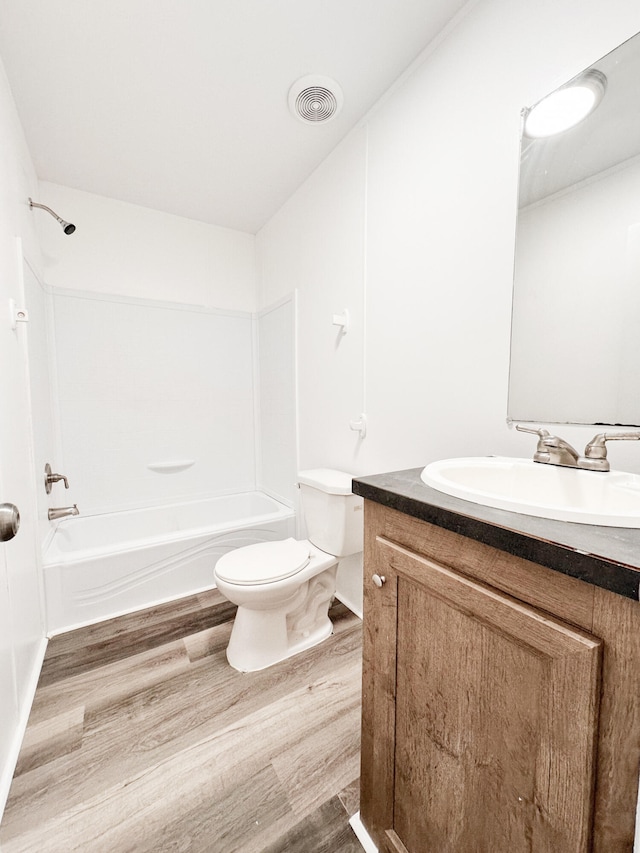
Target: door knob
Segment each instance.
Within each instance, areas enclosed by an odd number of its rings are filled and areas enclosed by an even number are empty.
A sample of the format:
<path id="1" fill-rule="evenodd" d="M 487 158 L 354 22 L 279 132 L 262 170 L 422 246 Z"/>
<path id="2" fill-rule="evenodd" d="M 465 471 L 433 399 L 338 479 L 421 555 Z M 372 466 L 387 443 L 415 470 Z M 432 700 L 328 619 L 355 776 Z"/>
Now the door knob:
<path id="1" fill-rule="evenodd" d="M 14 505 L 10 503 L 2 503 L 0 506 L 0 542 L 5 542 L 11 540 L 15 536 L 18 531 L 20 523 L 20 514 L 18 508 Z"/>
<path id="2" fill-rule="evenodd" d="M 382 576 L 377 574 L 373 574 L 372 579 L 375 585 L 379 588 L 381 588 L 386 581 L 386 580 L 385 576 Z"/>

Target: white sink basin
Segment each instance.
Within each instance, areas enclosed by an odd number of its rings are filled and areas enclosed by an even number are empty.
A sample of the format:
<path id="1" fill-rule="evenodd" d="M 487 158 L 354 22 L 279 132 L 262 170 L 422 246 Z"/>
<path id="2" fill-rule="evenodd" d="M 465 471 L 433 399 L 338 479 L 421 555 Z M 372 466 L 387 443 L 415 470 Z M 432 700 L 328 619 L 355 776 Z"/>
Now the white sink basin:
<path id="1" fill-rule="evenodd" d="M 632 528 L 640 528 L 640 476 L 623 472 L 596 472 L 537 463 L 527 459 L 500 457 L 479 457 L 442 460 L 430 464 L 423 470 L 421 477 L 425 484 L 441 492 L 476 503 L 524 514 L 553 519 L 596 525 Z"/>

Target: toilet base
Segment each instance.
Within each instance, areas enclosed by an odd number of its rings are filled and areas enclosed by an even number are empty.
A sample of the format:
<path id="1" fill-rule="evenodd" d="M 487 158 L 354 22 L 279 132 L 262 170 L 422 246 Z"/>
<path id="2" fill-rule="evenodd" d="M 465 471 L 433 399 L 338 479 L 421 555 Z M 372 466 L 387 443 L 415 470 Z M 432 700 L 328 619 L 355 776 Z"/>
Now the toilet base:
<path id="1" fill-rule="evenodd" d="M 320 643 L 333 634 L 333 625 L 327 616 L 327 623 L 306 638 L 285 647 L 279 646 L 279 651 L 273 651 L 273 647 L 265 646 L 240 647 L 239 644 L 234 644 L 230 641 L 226 654 L 229 664 L 235 669 L 241 672 L 250 672 L 259 671 L 308 649 Z"/>
<path id="2" fill-rule="evenodd" d="M 259 610 L 239 605 L 227 649 L 227 660 L 232 667 L 241 672 L 249 672 L 261 670 L 321 643 L 333 633 L 333 626 L 327 612 L 335 594 L 335 579 L 337 566 L 335 565 L 303 583 L 286 603 L 274 609 Z"/>

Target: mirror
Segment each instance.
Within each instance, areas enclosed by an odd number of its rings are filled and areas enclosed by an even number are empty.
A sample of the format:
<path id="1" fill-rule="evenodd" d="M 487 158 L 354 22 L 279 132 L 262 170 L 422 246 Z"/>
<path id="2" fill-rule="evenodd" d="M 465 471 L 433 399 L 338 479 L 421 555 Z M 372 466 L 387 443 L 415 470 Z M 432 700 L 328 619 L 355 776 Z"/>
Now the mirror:
<path id="1" fill-rule="evenodd" d="M 508 410 L 509 420 L 581 424 L 640 425 L 640 151 L 640 33 L 588 68 L 606 77 L 606 87 L 599 105 L 577 125 L 549 137 L 528 137 L 525 122 L 532 109 L 525 110 L 522 136 L 513 305 Z"/>

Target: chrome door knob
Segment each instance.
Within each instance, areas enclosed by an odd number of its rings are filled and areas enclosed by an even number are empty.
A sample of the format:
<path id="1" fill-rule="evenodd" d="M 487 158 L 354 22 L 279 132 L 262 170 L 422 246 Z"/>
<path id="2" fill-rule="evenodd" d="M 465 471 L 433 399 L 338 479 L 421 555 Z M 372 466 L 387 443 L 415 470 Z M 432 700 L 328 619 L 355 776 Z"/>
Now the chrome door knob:
<path id="1" fill-rule="evenodd" d="M 18 508 L 14 505 L 10 503 L 2 503 L 0 506 L 0 542 L 5 542 L 11 540 L 15 536 L 18 531 L 20 523 L 20 514 Z"/>
<path id="2" fill-rule="evenodd" d="M 386 581 L 386 580 L 385 576 L 382 576 L 377 574 L 373 574 L 372 579 L 375 585 L 379 588 L 381 588 Z"/>

